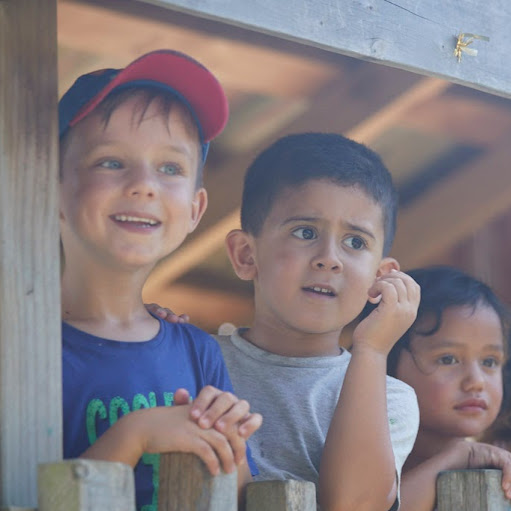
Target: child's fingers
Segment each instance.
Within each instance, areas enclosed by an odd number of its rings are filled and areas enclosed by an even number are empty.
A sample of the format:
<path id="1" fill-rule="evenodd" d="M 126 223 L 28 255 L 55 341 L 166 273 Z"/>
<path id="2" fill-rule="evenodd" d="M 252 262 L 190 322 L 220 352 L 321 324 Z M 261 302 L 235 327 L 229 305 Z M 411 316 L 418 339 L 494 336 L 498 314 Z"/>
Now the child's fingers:
<path id="1" fill-rule="evenodd" d="M 198 424 L 203 428 L 211 428 L 217 421 L 219 419 L 232 409 L 240 400 L 233 394 L 229 392 L 221 392 L 211 403 L 198 420 Z M 238 412 L 238 417 L 236 421 L 241 419 L 245 414 L 246 412 L 241 415 Z M 237 409 L 235 409 L 233 413 L 235 414 Z"/>
<path id="2" fill-rule="evenodd" d="M 197 421 L 214 402 L 216 398 L 224 392 L 210 385 L 209 385 L 202 388 L 199 394 L 195 399 L 192 404 L 190 412 L 190 415 L 192 419 Z"/>
<path id="3" fill-rule="evenodd" d="M 214 476 L 218 475 L 220 472 L 220 461 L 213 447 L 205 440 L 199 439 L 191 450 L 191 452 L 198 456 L 205 464 L 209 472 Z"/>
<path id="4" fill-rule="evenodd" d="M 393 269 L 392 271 L 378 279 L 371 288 L 369 294 L 369 298 L 372 303 L 377 303 L 382 298 L 387 303 L 398 303 L 403 304 L 410 303 L 414 304 L 419 302 L 420 296 L 420 288 L 411 277 L 404 273 Z"/>
<path id="5" fill-rule="evenodd" d="M 238 434 L 237 428 L 233 427 L 233 434 L 228 436 L 229 441 L 231 448 L 233 452 L 234 460 L 234 464 L 238 465 L 243 462 L 246 458 L 246 442 L 244 438 Z"/>
<path id="6" fill-rule="evenodd" d="M 242 420 L 239 426 L 238 431 L 243 438 L 247 439 L 256 431 L 261 427 L 263 420 L 262 415 L 258 413 L 250 413 Z"/>
<path id="7" fill-rule="evenodd" d="M 183 388 L 179 388 L 174 394 L 174 405 L 186 405 L 190 403 L 190 396 L 189 391 Z"/>
<path id="8" fill-rule="evenodd" d="M 164 307 L 159 306 L 159 305 L 154 303 L 150 303 L 145 305 L 146 309 L 151 313 L 170 323 L 181 323 L 185 322 L 189 320 L 188 316 L 184 315 L 179 316 L 169 309 Z"/>
<path id="9" fill-rule="evenodd" d="M 498 458 L 499 458 L 497 462 L 493 462 L 493 465 L 502 470 L 502 487 L 507 498 L 511 500 L 511 455 L 508 451 L 500 450 L 497 452 Z"/>
<path id="10" fill-rule="evenodd" d="M 236 467 L 235 457 L 231 441 L 224 435 L 218 432 L 214 429 L 202 430 L 202 436 L 211 446 L 214 450 L 215 454 L 219 461 L 221 466 L 226 473 L 232 472 Z M 238 444 L 239 442 L 233 441 L 238 450 L 242 448 Z"/>
<path id="11" fill-rule="evenodd" d="M 245 400 L 239 400 L 233 404 L 231 408 L 220 416 L 218 420 L 214 423 L 216 429 L 223 433 L 230 430 L 232 427 L 246 417 L 249 412 L 250 408 L 249 403 Z"/>

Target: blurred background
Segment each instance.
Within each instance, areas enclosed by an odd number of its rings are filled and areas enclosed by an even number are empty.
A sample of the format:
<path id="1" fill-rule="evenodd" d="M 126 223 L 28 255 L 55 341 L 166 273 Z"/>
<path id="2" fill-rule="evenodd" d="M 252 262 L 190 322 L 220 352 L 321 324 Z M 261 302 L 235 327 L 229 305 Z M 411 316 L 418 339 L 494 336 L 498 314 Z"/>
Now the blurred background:
<path id="1" fill-rule="evenodd" d="M 239 226 L 239 210 L 244 171 L 259 151 L 284 134 L 307 131 L 339 132 L 378 150 L 391 171 L 400 194 L 400 209 L 397 236 L 392 253 L 401 263 L 403 269 L 438 263 L 456 265 L 492 285 L 504 302 L 511 303 L 511 100 L 427 77 L 297 44 L 292 42 L 130 0 L 108 0 L 94 1 L 58 0 L 59 92 L 63 93 L 80 74 L 104 67 L 123 67 L 142 54 L 158 48 L 172 48 L 189 54 L 209 68 L 220 80 L 229 98 L 231 114 L 226 130 L 212 145 L 205 172 L 205 184 L 209 194 L 209 207 L 199 227 L 182 247 L 156 268 L 145 289 L 145 299 L 190 315 L 192 322 L 210 332 L 216 332 L 219 325 L 227 321 L 239 326 L 250 324 L 252 313 L 251 284 L 237 279 L 224 252 L 224 234 Z"/>

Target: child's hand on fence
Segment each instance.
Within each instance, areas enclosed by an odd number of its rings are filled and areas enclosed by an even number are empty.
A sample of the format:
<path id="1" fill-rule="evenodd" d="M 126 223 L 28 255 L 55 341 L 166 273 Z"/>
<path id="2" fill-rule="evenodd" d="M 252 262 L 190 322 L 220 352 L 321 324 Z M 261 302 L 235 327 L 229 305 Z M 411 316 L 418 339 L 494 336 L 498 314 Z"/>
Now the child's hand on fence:
<path id="1" fill-rule="evenodd" d="M 230 474 L 237 466 L 236 454 L 228 438 L 222 433 L 213 428 L 207 429 L 202 428 L 196 423 L 190 419 L 190 411 L 191 405 L 182 405 L 169 407 L 159 407 L 142 410 L 143 416 L 137 417 L 138 425 L 134 428 L 138 430 L 143 452 L 152 453 L 177 452 L 188 452 L 196 454 L 206 465 L 212 475 L 218 475 L 220 468 Z M 132 416 L 137 412 L 133 412 L 125 417 Z"/>
<path id="2" fill-rule="evenodd" d="M 160 305 L 153 303 L 145 304 L 146 309 L 151 313 L 156 316 L 170 323 L 188 323 L 190 320 L 189 316 L 186 314 L 177 315 L 171 310 L 167 308 L 159 306 Z"/>
<path id="3" fill-rule="evenodd" d="M 450 449 L 453 456 L 460 456 L 462 463 L 456 468 L 494 468 L 502 470 L 502 487 L 507 498 L 511 500 L 511 452 L 492 445 L 483 443 L 467 441 L 462 440 L 455 443 Z"/>
<path id="4" fill-rule="evenodd" d="M 369 290 L 369 301 L 378 305 L 356 328 L 353 334 L 353 345 L 367 345 L 386 356 L 394 344 L 405 332 L 415 320 L 420 299 L 420 287 L 409 275 L 397 270 L 391 270 L 390 272 L 380 276 Z"/>
<path id="5" fill-rule="evenodd" d="M 231 393 L 219 390 L 211 386 L 205 386 L 193 402 L 190 414 L 191 418 L 196 421 L 201 428 L 214 428 L 228 438 L 234 452 L 234 456 L 237 464 L 245 460 L 245 441 L 262 425 L 262 416 L 257 413 L 251 413 L 249 403 L 245 400 L 241 400 Z"/>

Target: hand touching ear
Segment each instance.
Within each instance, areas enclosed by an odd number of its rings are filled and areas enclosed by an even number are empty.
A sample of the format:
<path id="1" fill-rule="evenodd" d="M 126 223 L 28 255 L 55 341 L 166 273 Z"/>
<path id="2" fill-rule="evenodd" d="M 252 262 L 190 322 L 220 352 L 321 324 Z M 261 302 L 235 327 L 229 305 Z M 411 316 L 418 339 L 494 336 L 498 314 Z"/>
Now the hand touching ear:
<path id="1" fill-rule="evenodd" d="M 386 355 L 395 343 L 413 323 L 416 317 L 420 298 L 420 287 L 410 276 L 392 267 L 389 271 L 380 273 L 368 292 L 368 301 L 378 305 L 356 328 L 353 334 L 353 345 L 362 344 L 370 346 L 375 350 Z"/>

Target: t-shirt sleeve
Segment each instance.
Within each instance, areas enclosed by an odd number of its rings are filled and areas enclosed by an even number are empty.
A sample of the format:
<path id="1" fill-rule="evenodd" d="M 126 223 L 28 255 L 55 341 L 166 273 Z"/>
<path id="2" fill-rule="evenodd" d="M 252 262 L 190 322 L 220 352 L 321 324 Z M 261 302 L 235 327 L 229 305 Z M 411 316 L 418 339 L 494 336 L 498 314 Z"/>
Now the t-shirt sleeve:
<path id="1" fill-rule="evenodd" d="M 221 390 L 228 391 L 236 394 L 233 388 L 221 350 L 216 340 L 211 337 L 211 342 L 208 348 L 207 360 L 205 360 L 204 366 L 206 370 L 206 385 L 211 385 Z M 247 460 L 252 476 L 258 475 L 259 471 L 252 457 L 250 447 L 247 442 Z"/>
<path id="2" fill-rule="evenodd" d="M 414 390 L 408 385 L 394 378 L 387 377 L 387 405 L 390 434 L 395 461 L 395 465 L 398 488 L 397 499 L 391 509 L 396 511 L 399 507 L 400 483 L 402 467 L 405 461 L 412 449 L 417 435 L 419 424 L 419 410 L 416 396 Z"/>

